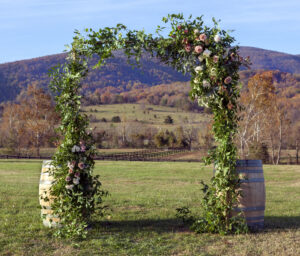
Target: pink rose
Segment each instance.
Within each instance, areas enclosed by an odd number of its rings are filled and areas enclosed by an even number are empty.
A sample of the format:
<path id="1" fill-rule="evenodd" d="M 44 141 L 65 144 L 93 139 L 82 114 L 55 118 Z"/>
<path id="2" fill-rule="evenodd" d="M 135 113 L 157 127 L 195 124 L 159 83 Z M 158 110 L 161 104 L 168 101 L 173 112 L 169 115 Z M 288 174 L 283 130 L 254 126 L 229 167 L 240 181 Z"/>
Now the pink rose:
<path id="1" fill-rule="evenodd" d="M 232 78 L 229 76 L 225 78 L 224 81 L 225 84 L 230 84 L 232 82 Z"/>
<path id="2" fill-rule="evenodd" d="M 204 33 L 202 34 L 200 34 L 199 39 L 201 41 L 206 42 L 204 41 L 208 38 L 207 37 Z"/>
<path id="3" fill-rule="evenodd" d="M 199 54 L 203 51 L 203 47 L 199 45 L 195 47 L 194 51 Z"/>
<path id="4" fill-rule="evenodd" d="M 179 25 L 177 28 L 179 30 L 181 30 L 182 26 Z"/>
<path id="5" fill-rule="evenodd" d="M 68 174 L 70 174 L 74 173 L 73 172 L 72 168 L 71 170 L 70 168 L 68 172 L 70 173 Z"/>
<path id="6" fill-rule="evenodd" d="M 86 151 L 86 147 L 87 146 L 83 145 L 79 148 L 81 148 L 81 152 L 85 152 Z"/>
<path id="7" fill-rule="evenodd" d="M 213 58 L 213 62 L 216 63 L 218 63 L 219 59 L 219 56 L 215 55 Z"/>
<path id="8" fill-rule="evenodd" d="M 65 180 L 68 182 L 71 181 L 72 177 L 71 179 L 71 176 L 67 176 Z"/>
<path id="9" fill-rule="evenodd" d="M 185 47 L 185 51 L 188 52 L 190 52 L 192 47 L 190 46 L 192 45 L 187 44 Z"/>
<path id="10" fill-rule="evenodd" d="M 78 177 L 76 178 L 80 177 L 80 173 L 78 172 L 76 172 L 75 175 L 75 177 Z"/>
<path id="11" fill-rule="evenodd" d="M 187 29 L 183 31 L 185 32 L 183 33 L 188 34 L 188 30 Z"/>
<path id="12" fill-rule="evenodd" d="M 81 170 L 84 169 L 85 166 L 83 162 L 80 162 L 78 165 L 78 166 Z"/>

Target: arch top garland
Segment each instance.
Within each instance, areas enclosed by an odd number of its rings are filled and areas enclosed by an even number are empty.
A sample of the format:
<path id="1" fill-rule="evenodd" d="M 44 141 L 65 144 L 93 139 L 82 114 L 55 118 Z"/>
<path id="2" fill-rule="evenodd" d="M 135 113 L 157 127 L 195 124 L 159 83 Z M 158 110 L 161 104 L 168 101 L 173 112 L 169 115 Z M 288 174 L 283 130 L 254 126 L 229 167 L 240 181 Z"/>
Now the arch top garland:
<path id="1" fill-rule="evenodd" d="M 86 236 L 89 222 L 93 213 L 103 214 L 102 198 L 108 193 L 101 189 L 101 183 L 92 174 L 94 164 L 93 157 L 96 152 L 91 134 L 88 130 L 88 118 L 80 112 L 80 99 L 81 79 L 88 74 L 88 61 L 95 53 L 100 58 L 96 67 L 100 67 L 105 64 L 106 59 L 113 56 L 113 51 L 122 49 L 128 57 L 128 61 L 133 65 L 138 65 L 142 53 L 146 51 L 166 64 L 181 72 L 191 74 L 191 97 L 198 100 L 199 104 L 212 109 L 214 121 L 213 131 L 217 146 L 210 153 L 206 159 L 206 164 L 214 163 L 215 173 L 210 185 L 203 186 L 204 198 L 201 204 L 204 211 L 203 218 L 192 218 L 192 227 L 198 232 L 211 232 L 224 234 L 244 230 L 245 226 L 242 221 L 230 214 L 237 200 L 239 184 L 235 169 L 237 151 L 233 141 L 237 130 L 237 116 L 239 92 L 238 81 L 239 77 L 238 72 L 241 65 L 249 66 L 249 60 L 239 56 L 237 47 L 230 46 L 235 40 L 225 31 L 220 29 L 217 22 L 213 19 L 214 25 L 211 29 L 203 24 L 202 17 L 197 17 L 193 21 L 191 15 L 186 21 L 181 14 L 172 14 L 162 20 L 171 27 L 168 37 L 164 37 L 159 34 L 164 28 L 158 27 L 156 37 L 143 31 L 133 30 L 128 30 L 124 25 L 120 24 L 113 28 L 105 28 L 98 31 L 87 29 L 85 37 L 76 31 L 65 65 L 52 69 L 50 88 L 55 92 L 56 108 L 60 112 L 62 120 L 59 130 L 64 137 L 53 158 L 55 183 L 52 188 L 50 195 L 54 196 L 53 211 L 61 219 L 61 227 L 55 231 L 56 235 L 69 237 Z"/>

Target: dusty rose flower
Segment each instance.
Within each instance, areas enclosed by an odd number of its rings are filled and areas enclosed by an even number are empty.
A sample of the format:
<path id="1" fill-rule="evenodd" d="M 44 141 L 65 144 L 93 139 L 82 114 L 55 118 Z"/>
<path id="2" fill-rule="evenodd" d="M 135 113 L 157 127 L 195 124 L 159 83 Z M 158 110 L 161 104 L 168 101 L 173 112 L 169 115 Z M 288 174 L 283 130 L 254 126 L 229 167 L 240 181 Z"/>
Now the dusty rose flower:
<path id="1" fill-rule="evenodd" d="M 86 151 L 86 147 L 87 146 L 83 145 L 79 148 L 81 148 L 81 152 L 85 152 Z"/>
<path id="2" fill-rule="evenodd" d="M 219 59 L 219 56 L 215 55 L 213 58 L 213 62 L 216 63 L 218 63 Z"/>
<path id="3" fill-rule="evenodd" d="M 70 173 L 68 174 L 70 174 L 74 173 L 73 172 L 72 168 L 71 170 L 70 168 L 68 172 Z"/>
<path id="4" fill-rule="evenodd" d="M 206 42 L 204 41 L 208 38 L 207 37 L 203 32 L 201 35 L 200 33 L 199 40 L 204 42 Z"/>
<path id="5" fill-rule="evenodd" d="M 80 173 L 78 172 L 76 172 L 74 176 L 78 178 L 79 176 L 80 178 Z"/>
<path id="6" fill-rule="evenodd" d="M 188 52 L 190 52 L 192 48 L 191 45 L 187 44 L 185 47 L 185 51 Z"/>
<path id="7" fill-rule="evenodd" d="M 198 66 L 194 69 L 196 73 L 198 73 L 202 71 L 203 69 L 203 67 L 202 66 Z"/>
<path id="8" fill-rule="evenodd" d="M 68 182 L 71 181 L 72 177 L 71 179 L 71 176 L 67 176 L 65 180 Z"/>
<path id="9" fill-rule="evenodd" d="M 67 185 L 65 186 L 68 190 L 72 190 L 74 186 L 75 185 Z"/>
<path id="10" fill-rule="evenodd" d="M 221 36 L 217 34 L 217 35 L 214 36 L 214 41 L 217 43 L 221 41 Z"/>
<path id="11" fill-rule="evenodd" d="M 203 47 L 199 45 L 195 47 L 194 51 L 198 54 L 202 53 L 203 49 Z"/>
<path id="12" fill-rule="evenodd" d="M 185 32 L 183 33 L 188 34 L 188 30 L 187 29 L 183 31 Z"/>
<path id="13" fill-rule="evenodd" d="M 224 81 L 225 84 L 230 84 L 232 82 L 232 78 L 229 76 L 225 78 Z"/>
<path id="14" fill-rule="evenodd" d="M 85 166 L 83 162 L 80 162 L 78 165 L 78 166 L 81 170 L 84 169 Z"/>
<path id="15" fill-rule="evenodd" d="M 176 29 L 181 30 L 182 26 L 181 27 L 180 25 L 176 27 L 178 28 Z"/>

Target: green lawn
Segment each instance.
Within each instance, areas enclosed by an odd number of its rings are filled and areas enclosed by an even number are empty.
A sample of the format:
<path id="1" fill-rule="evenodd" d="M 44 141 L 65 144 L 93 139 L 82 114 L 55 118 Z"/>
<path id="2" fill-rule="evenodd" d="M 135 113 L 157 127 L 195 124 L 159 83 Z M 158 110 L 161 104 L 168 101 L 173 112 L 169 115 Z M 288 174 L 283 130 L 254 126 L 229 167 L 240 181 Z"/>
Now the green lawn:
<path id="1" fill-rule="evenodd" d="M 49 229 L 43 227 L 41 223 L 38 196 L 38 187 L 41 165 L 41 161 L 29 161 L 1 160 L 0 165 L 0 255 L 133 255 L 260 255 L 300 255 L 300 166 L 264 166 L 267 193 L 266 214 L 266 229 L 262 232 L 253 234 L 230 236 L 225 236 L 206 234 L 196 234 L 190 231 L 179 221 L 175 219 L 176 207 L 185 206 L 190 206 L 194 211 L 198 210 L 198 203 L 201 196 L 199 181 L 203 179 L 207 181 L 211 175 L 212 167 L 204 167 L 200 163 L 138 162 L 97 162 L 95 173 L 100 174 L 104 188 L 110 191 L 111 195 L 105 199 L 105 203 L 110 206 L 111 210 L 105 219 L 96 218 L 94 227 L 86 240 L 74 242 L 66 240 L 52 238 Z"/>

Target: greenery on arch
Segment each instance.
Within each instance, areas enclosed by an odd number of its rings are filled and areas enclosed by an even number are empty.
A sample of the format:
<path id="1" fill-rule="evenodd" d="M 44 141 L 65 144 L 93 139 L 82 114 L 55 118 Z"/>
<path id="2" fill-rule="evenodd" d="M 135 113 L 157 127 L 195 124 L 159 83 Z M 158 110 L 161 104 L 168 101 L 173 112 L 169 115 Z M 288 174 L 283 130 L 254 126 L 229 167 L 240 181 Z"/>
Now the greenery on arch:
<path id="1" fill-rule="evenodd" d="M 242 220 L 231 216 L 232 209 L 237 201 L 239 184 L 235 169 L 237 151 L 233 141 L 237 130 L 237 116 L 239 91 L 238 82 L 238 71 L 241 65 L 247 65 L 247 61 L 238 55 L 238 47 L 230 46 L 235 40 L 225 31 L 220 29 L 215 19 L 213 28 L 205 26 L 201 17 L 184 19 L 181 14 L 177 15 L 172 14 L 162 20 L 171 27 L 167 38 L 163 37 L 161 33 L 165 28 L 158 27 L 156 36 L 135 30 L 128 30 L 124 25 L 120 24 L 113 28 L 105 28 L 98 31 L 87 29 L 84 37 L 77 31 L 68 54 L 67 63 L 63 66 L 53 69 L 51 87 L 56 94 L 57 110 L 61 113 L 62 123 L 58 130 L 65 136 L 53 158 L 55 169 L 54 174 L 56 181 L 50 193 L 55 197 L 53 205 L 54 214 L 59 216 L 62 227 L 56 230 L 56 235 L 70 237 L 84 237 L 87 233 L 87 228 L 93 213 L 103 214 L 102 198 L 108 193 L 101 189 L 101 183 L 92 174 L 94 164 L 93 157 L 95 150 L 91 133 L 88 130 L 88 118 L 80 112 L 80 95 L 81 81 L 88 73 L 88 59 L 96 53 L 99 57 L 99 62 L 95 67 L 100 67 L 105 64 L 106 59 L 113 56 L 113 50 L 122 49 L 127 56 L 130 63 L 138 66 L 141 55 L 145 50 L 180 72 L 191 74 L 191 97 L 198 100 L 199 104 L 208 107 L 212 110 L 214 118 L 213 131 L 217 145 L 206 159 L 207 164 L 214 163 L 215 173 L 210 185 L 204 185 L 204 198 L 201 204 L 204 210 L 203 218 L 188 217 L 189 211 L 179 211 L 183 217 L 192 221 L 192 227 L 198 232 L 212 232 L 224 234 L 232 232 L 240 232 L 245 230 L 245 226 Z"/>

